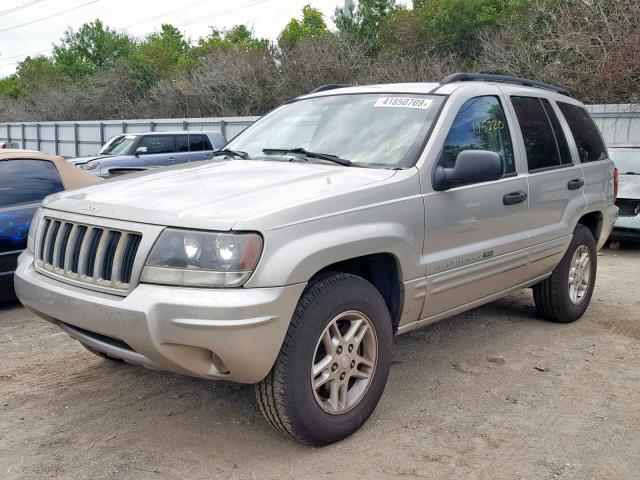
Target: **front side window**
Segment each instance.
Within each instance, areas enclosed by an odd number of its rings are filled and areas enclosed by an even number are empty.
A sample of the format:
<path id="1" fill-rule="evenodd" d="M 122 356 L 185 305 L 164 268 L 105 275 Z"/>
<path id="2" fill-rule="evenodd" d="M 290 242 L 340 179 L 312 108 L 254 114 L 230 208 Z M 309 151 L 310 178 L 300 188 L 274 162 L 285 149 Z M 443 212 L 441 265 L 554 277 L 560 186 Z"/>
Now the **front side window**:
<path id="1" fill-rule="evenodd" d="M 144 147 L 148 148 L 146 154 L 154 154 L 171 153 L 175 152 L 175 141 L 173 135 L 147 135 L 142 138 L 137 148 Z"/>
<path id="2" fill-rule="evenodd" d="M 574 138 L 578 151 L 581 163 L 584 163 L 608 159 L 607 151 L 599 131 L 586 109 L 578 106 L 558 101 L 558 105 L 568 124 Z"/>
<path id="3" fill-rule="evenodd" d="M 176 136 L 176 150 L 179 152 L 197 152 L 209 150 L 213 150 L 208 139 L 205 135 L 196 134 L 194 135 L 180 135 Z"/>
<path id="4" fill-rule="evenodd" d="M 277 155 L 265 154 L 262 149 L 281 149 L 303 148 L 308 151 L 338 156 L 362 166 L 385 168 L 404 168 L 414 165 L 422 149 L 430 128 L 436 117 L 443 100 L 442 96 L 415 94 L 381 93 L 377 94 L 340 94 L 302 99 L 283 105 L 254 124 L 231 141 L 226 148 L 248 153 L 251 158 L 266 160 Z"/>
<path id="5" fill-rule="evenodd" d="M 455 164 L 457 156 L 460 152 L 467 150 L 488 150 L 500 154 L 504 164 L 504 171 L 506 176 L 515 173 L 515 167 L 513 149 L 506 118 L 500 100 L 494 96 L 482 96 L 473 98 L 465 102 L 460 109 L 447 135 L 439 161 L 439 165 L 445 168 L 452 168 Z"/>
<path id="6" fill-rule="evenodd" d="M 63 184 L 56 168 L 53 163 L 45 160 L 24 160 L 6 160 L 0 161 L 0 207 L 38 202 L 48 195 L 64 190 Z"/>
<path id="7" fill-rule="evenodd" d="M 521 130 L 525 147 L 529 172 L 533 171 L 567 165 L 572 163 L 566 139 L 556 116 L 547 100 L 534 97 L 511 96 L 511 99 Z"/>
<path id="8" fill-rule="evenodd" d="M 102 148 L 99 152 L 100 155 L 122 155 L 131 154 L 130 150 L 137 137 L 136 135 L 117 135 L 119 136 L 112 137 Z"/>

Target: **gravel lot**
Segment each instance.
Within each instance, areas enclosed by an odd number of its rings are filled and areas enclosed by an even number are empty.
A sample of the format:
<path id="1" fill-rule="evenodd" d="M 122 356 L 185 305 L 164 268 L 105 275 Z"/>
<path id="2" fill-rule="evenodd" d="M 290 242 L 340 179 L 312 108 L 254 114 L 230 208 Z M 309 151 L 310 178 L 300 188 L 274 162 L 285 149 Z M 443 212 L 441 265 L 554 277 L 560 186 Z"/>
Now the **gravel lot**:
<path id="1" fill-rule="evenodd" d="M 52 478 L 185 479 L 339 478 L 516 479 L 638 479 L 640 461 L 640 248 L 602 251 L 594 299 L 584 318 L 573 325 L 559 325 L 543 322 L 536 316 L 530 291 L 519 293 L 417 332 L 397 338 L 390 381 L 379 407 L 364 428 L 344 442 L 320 449 L 306 448 L 278 435 L 263 420 L 253 399 L 253 387 L 209 382 L 105 361 L 91 354 L 53 326 L 31 315 L 17 304 L 0 306 L 0 476 L 3 480 Z"/>

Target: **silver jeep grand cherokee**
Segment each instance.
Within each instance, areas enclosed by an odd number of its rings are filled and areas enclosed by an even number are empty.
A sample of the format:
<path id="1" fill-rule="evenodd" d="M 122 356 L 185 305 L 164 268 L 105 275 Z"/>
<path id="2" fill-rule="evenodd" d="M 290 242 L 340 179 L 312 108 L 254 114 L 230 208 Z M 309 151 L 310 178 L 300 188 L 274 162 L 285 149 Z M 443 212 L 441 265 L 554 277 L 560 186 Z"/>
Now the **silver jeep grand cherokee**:
<path id="1" fill-rule="evenodd" d="M 306 444 L 323 445 L 345 438 L 366 422 L 379 401 L 389 374 L 393 337 L 531 286 L 536 306 L 545 319 L 567 323 L 581 318 L 591 300 L 596 276 L 596 252 L 606 240 L 616 218 L 614 170 L 598 130 L 581 104 L 558 87 L 511 77 L 457 74 L 437 83 L 323 87 L 273 110 L 229 143 L 219 160 L 184 165 L 131 176 L 48 197 L 33 222 L 27 251 L 20 257 L 14 286 L 20 299 L 32 312 L 57 325 L 99 356 L 209 379 L 253 383 L 262 413 L 279 430 Z"/>

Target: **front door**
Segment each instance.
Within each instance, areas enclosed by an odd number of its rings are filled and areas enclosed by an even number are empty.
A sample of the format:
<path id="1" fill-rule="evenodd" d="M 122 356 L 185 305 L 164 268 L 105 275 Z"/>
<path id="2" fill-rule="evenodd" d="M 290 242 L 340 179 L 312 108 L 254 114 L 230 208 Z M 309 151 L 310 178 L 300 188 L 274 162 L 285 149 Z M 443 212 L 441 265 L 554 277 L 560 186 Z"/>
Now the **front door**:
<path id="1" fill-rule="evenodd" d="M 427 266 L 427 298 L 421 315 L 423 319 L 463 306 L 514 286 L 523 280 L 526 270 L 528 241 L 525 226 L 528 208 L 528 187 L 526 177 L 517 172 L 512 137 L 513 129 L 504 112 L 503 101 L 499 96 L 488 95 L 471 98 L 462 104 L 451 126 L 437 163 L 446 167 L 454 166 L 457 154 L 464 150 L 490 150 L 500 154 L 504 163 L 504 174 L 501 180 L 457 187 L 443 192 L 428 193 L 425 197 L 426 232 L 425 245 L 425 258 Z"/>

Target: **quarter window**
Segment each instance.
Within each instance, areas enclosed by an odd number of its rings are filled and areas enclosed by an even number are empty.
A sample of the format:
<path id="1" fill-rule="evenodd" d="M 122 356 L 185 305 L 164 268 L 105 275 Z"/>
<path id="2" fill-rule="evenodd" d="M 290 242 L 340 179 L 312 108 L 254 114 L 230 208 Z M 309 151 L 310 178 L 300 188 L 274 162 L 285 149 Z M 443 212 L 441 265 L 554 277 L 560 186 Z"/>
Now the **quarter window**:
<path id="1" fill-rule="evenodd" d="M 63 184 L 56 168 L 53 163 L 45 160 L 5 160 L 0 162 L 0 207 L 38 202 L 48 195 L 64 190 Z"/>
<path id="2" fill-rule="evenodd" d="M 568 124 L 573 136 L 578 150 L 580 161 L 584 163 L 589 162 L 608 159 L 607 151 L 599 131 L 586 109 L 578 106 L 562 102 L 557 102 L 559 107 Z"/>
<path id="3" fill-rule="evenodd" d="M 532 97 L 512 96 L 511 100 L 518 120 L 524 141 L 529 171 L 533 171 L 572 164 L 571 158 L 565 137 L 558 120 L 548 100 Z"/>
<path id="4" fill-rule="evenodd" d="M 175 141 L 173 135 L 149 135 L 143 137 L 137 147 L 147 147 L 147 154 L 152 154 L 171 153 L 175 152 Z"/>
<path id="5" fill-rule="evenodd" d="M 515 167 L 512 143 L 505 115 L 499 99 L 494 96 L 484 96 L 471 99 L 464 103 L 458 113 L 446 138 L 439 162 L 440 165 L 446 168 L 452 168 L 459 153 L 466 150 L 488 150 L 500 154 L 504 164 L 504 175 L 515 174 Z"/>

